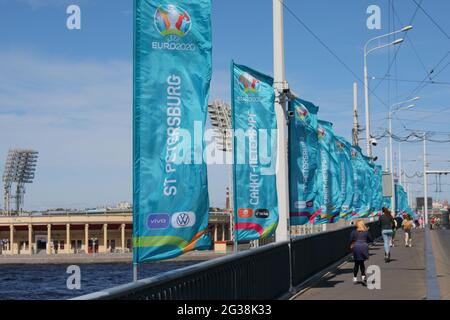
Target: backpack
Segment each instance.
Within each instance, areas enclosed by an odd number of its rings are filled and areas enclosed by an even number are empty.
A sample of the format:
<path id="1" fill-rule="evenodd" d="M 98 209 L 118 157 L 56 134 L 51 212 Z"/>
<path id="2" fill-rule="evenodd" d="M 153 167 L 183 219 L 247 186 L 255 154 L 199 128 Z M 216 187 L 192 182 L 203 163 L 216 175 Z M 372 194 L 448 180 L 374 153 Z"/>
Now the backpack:
<path id="1" fill-rule="evenodd" d="M 412 221 L 407 221 L 405 222 L 403 227 L 405 231 L 410 231 L 412 228 Z"/>

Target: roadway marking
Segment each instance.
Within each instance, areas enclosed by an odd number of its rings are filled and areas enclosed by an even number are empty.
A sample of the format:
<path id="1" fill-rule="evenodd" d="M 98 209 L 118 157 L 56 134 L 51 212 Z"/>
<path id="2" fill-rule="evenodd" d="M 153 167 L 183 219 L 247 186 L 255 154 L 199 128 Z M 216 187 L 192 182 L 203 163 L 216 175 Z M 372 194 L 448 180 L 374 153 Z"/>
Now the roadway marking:
<path id="1" fill-rule="evenodd" d="M 427 300 L 441 300 L 439 286 L 436 274 L 435 261 L 430 234 L 430 230 L 426 228 L 425 233 L 425 248 L 426 270 L 427 294 Z"/>

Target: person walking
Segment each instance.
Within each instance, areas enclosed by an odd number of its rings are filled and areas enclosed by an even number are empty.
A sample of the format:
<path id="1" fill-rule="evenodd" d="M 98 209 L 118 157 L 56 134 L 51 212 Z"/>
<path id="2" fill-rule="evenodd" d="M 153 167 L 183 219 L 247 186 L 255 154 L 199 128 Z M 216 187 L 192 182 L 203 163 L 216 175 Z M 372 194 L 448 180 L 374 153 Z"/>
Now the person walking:
<path id="1" fill-rule="evenodd" d="M 394 219 L 396 218 L 392 216 L 392 213 L 391 214 L 392 218 L 393 217 L 392 234 L 390 246 L 393 247 L 395 247 L 395 242 L 396 232 L 398 227 L 398 223 L 396 219 Z"/>
<path id="2" fill-rule="evenodd" d="M 412 240 L 411 233 L 413 226 L 413 222 L 412 218 L 408 215 L 403 221 L 402 223 L 402 227 L 404 231 L 405 237 L 405 247 L 412 247 Z"/>
<path id="3" fill-rule="evenodd" d="M 389 262 L 391 257 L 390 252 L 390 246 L 392 238 L 393 232 L 393 227 L 396 225 L 389 209 L 385 207 L 382 208 L 383 215 L 381 216 L 380 217 L 379 222 L 381 227 L 384 244 L 385 258 L 385 262 Z"/>
<path id="4" fill-rule="evenodd" d="M 365 261 L 369 259 L 369 252 L 368 243 L 374 242 L 366 226 L 362 220 L 357 220 L 355 224 L 356 225 L 356 229 L 352 231 L 350 238 L 351 248 L 353 252 L 354 262 L 354 273 L 353 282 L 354 284 L 358 283 L 357 275 L 359 270 L 361 271 L 361 278 L 363 283 L 366 284 Z"/>

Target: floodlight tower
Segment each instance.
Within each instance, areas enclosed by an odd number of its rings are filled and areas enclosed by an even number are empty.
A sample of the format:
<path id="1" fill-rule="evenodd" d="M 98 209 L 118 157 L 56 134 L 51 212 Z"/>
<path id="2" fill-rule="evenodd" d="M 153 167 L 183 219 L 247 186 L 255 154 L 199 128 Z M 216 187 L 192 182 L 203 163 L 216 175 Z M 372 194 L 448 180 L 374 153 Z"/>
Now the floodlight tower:
<path id="1" fill-rule="evenodd" d="M 15 213 L 18 214 L 22 211 L 24 200 L 25 188 L 25 184 L 31 184 L 34 178 L 38 155 L 38 152 L 34 150 L 24 149 L 13 149 L 9 151 L 6 162 L 3 176 L 4 192 L 4 214 L 9 215 L 11 214 L 11 199 L 15 199 Z M 16 183 L 16 189 L 14 197 L 11 193 L 13 183 Z"/>
<path id="2" fill-rule="evenodd" d="M 232 159 L 232 125 L 231 106 L 223 101 L 221 100 L 216 100 L 208 105 L 208 110 L 210 115 L 211 123 L 215 130 L 216 134 L 215 139 L 217 148 L 227 154 L 227 158 Z M 229 196 L 228 201 L 230 205 L 230 214 L 233 218 L 233 225 L 234 249 L 237 253 L 236 231 L 234 227 L 234 215 L 233 200 L 234 192 L 233 188 L 232 163 L 230 161 L 228 171 L 228 186 Z"/>
<path id="3" fill-rule="evenodd" d="M 231 152 L 232 147 L 231 134 L 232 125 L 231 120 L 231 109 L 230 105 L 220 100 L 216 100 L 209 104 L 208 109 L 210 116 L 211 122 L 216 132 L 216 144 L 219 150 L 226 152 Z"/>
<path id="4" fill-rule="evenodd" d="M 214 128 L 216 134 L 215 139 L 216 145 L 218 149 L 226 153 L 230 153 L 226 157 L 231 156 L 230 159 L 232 159 L 232 125 L 231 106 L 223 101 L 221 100 L 216 100 L 208 105 L 208 110 L 210 115 L 211 123 Z M 228 171 L 229 189 L 229 203 L 232 210 L 233 198 L 233 192 L 232 188 L 233 184 L 232 173 L 232 165 L 230 162 Z"/>

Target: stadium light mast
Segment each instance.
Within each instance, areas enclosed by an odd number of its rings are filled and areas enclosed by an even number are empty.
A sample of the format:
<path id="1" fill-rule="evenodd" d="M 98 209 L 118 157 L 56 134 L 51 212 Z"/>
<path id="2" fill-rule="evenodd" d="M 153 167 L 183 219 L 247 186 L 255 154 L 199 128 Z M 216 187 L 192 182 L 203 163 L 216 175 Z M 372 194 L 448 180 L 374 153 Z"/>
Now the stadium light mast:
<path id="1" fill-rule="evenodd" d="M 289 206 L 288 161 L 287 156 L 288 140 L 287 125 L 286 108 L 287 96 L 289 89 L 285 74 L 284 45 L 284 20 L 283 16 L 284 4 L 284 0 L 273 0 L 273 39 L 274 61 L 274 79 L 275 101 L 275 108 L 278 132 L 277 147 L 277 171 L 276 178 L 279 213 L 279 221 L 275 236 L 277 242 L 285 241 L 290 239 Z"/>
<path id="2" fill-rule="evenodd" d="M 11 200 L 15 199 L 15 213 L 19 214 L 22 210 L 24 202 L 25 186 L 27 184 L 31 184 L 34 179 L 38 156 L 38 151 L 27 149 L 10 149 L 8 154 L 3 175 L 4 195 L 4 215 L 11 215 Z M 14 196 L 12 192 L 14 182 L 16 188 Z"/>

